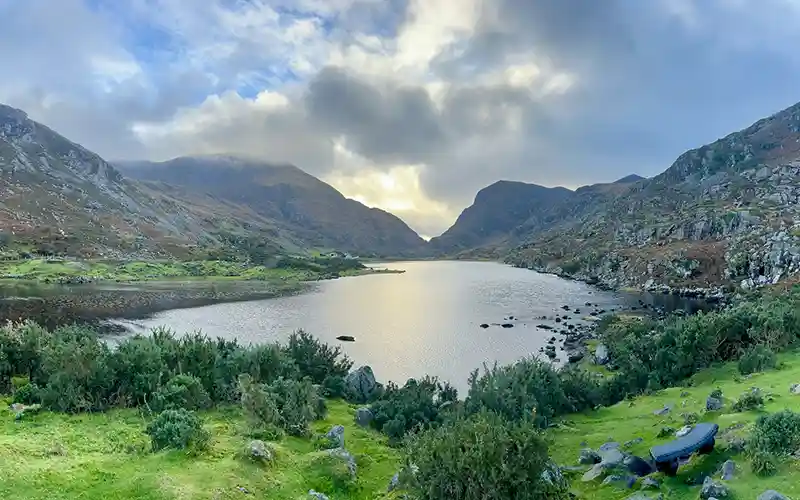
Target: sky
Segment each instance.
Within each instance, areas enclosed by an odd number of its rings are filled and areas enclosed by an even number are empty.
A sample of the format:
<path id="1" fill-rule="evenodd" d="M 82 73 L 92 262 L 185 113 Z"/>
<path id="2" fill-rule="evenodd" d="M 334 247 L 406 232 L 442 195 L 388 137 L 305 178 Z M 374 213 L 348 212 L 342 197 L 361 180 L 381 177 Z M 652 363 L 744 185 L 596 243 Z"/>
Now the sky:
<path id="1" fill-rule="evenodd" d="M 333 185 L 348 197 L 394 212 L 425 237 L 440 234 L 474 198 L 478 190 L 500 179 L 570 187 L 613 180 L 632 173 L 651 176 L 665 170 L 682 151 L 707 143 L 800 101 L 800 0 L 0 0 L 0 102 L 23 109 L 33 118 L 112 161 L 119 159 L 165 160 L 180 155 L 232 154 L 294 164 Z"/>

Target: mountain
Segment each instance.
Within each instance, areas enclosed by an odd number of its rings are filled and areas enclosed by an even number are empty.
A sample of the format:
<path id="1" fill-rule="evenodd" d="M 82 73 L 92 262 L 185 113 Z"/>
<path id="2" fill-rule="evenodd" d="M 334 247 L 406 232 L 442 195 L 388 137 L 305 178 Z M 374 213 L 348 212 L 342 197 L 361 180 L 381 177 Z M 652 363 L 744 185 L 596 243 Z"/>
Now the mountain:
<path id="1" fill-rule="evenodd" d="M 551 188 L 519 182 L 499 181 L 478 192 L 472 205 L 464 210 L 453 225 L 440 236 L 430 239 L 430 249 L 435 252 L 452 253 L 475 248 L 503 244 L 513 230 L 538 214 L 546 213 L 552 205 L 558 204 L 570 197 L 571 191 L 563 187 Z"/>
<path id="2" fill-rule="evenodd" d="M 609 285 L 654 288 L 664 285 L 672 287 L 757 286 L 796 276 L 800 271 L 800 103 L 714 142 L 680 155 L 668 169 L 658 176 L 600 190 L 589 187 L 581 204 L 566 200 L 570 207 L 557 207 L 560 216 L 545 224 L 533 224 L 515 229 L 523 241 L 507 257 L 508 263 L 603 282 Z"/>
<path id="3" fill-rule="evenodd" d="M 128 179 L 98 155 L 67 139 L 45 126 L 30 119 L 23 111 L 0 104 L 0 227 L 7 238 L 41 252 L 55 252 L 88 257 L 133 257 L 182 256 L 191 254 L 196 248 L 223 245 L 220 234 L 226 231 L 267 236 L 277 234 L 270 221 L 254 213 L 246 207 L 227 205 L 205 195 L 186 196 L 173 189 L 159 189 Z M 281 246 L 277 243 L 272 247 L 276 250 Z"/>
<path id="4" fill-rule="evenodd" d="M 346 198 L 331 186 L 292 165 L 269 164 L 265 162 L 227 156 L 204 156 L 200 157 L 181 157 L 165 162 L 117 162 L 116 166 L 127 175 L 142 181 L 158 182 L 179 186 L 189 192 L 246 207 L 273 222 L 280 230 L 308 247 L 329 248 L 365 256 L 413 256 L 421 253 L 425 246 L 425 241 L 396 216 L 375 208 L 369 208 L 356 201 Z"/>

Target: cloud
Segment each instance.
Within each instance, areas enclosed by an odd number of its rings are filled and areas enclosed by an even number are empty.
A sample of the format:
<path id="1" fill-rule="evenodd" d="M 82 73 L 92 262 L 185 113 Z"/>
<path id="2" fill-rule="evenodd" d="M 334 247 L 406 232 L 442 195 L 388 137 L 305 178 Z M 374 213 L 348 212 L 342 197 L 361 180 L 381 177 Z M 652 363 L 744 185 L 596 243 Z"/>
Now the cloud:
<path id="1" fill-rule="evenodd" d="M 25 109 L 31 116 L 109 158 L 166 158 L 186 154 L 225 153 L 252 156 L 275 162 L 291 162 L 333 184 L 348 196 L 393 211 L 427 236 L 442 232 L 481 187 L 501 178 L 570 186 L 616 179 L 630 173 L 653 175 L 666 168 L 683 150 L 703 144 L 799 100 L 800 56 L 796 51 L 800 5 L 794 0 L 655 0 L 651 2 L 559 0 L 207 0 L 201 9 L 191 0 L 0 0 L 0 100 Z"/>

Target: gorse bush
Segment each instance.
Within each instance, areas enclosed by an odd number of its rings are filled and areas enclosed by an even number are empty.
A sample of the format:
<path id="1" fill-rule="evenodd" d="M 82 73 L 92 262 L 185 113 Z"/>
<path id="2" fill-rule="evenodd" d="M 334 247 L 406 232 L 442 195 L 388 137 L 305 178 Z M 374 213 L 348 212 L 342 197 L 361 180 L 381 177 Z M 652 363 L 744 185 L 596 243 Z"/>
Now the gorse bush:
<path id="1" fill-rule="evenodd" d="M 323 418 L 325 413 L 325 408 L 321 401 L 321 395 L 315 386 L 306 377 L 302 380 L 279 379 L 268 385 L 256 383 L 249 375 L 244 374 L 239 377 L 239 390 L 241 394 L 241 402 L 246 416 L 255 432 L 268 435 L 280 435 L 274 431 L 280 429 L 294 436 L 310 436 L 310 422 Z"/>
<path id="2" fill-rule="evenodd" d="M 15 377 L 23 377 L 39 388 L 38 394 L 43 405 L 50 409 L 69 412 L 105 410 L 113 406 L 136 406 L 150 403 L 158 410 L 174 407 L 204 408 L 211 404 L 237 402 L 239 398 L 238 375 L 247 374 L 256 382 L 270 384 L 278 380 L 297 380 L 307 376 L 311 380 L 301 386 L 309 393 L 319 394 L 307 388 L 330 377 L 343 377 L 353 364 L 336 348 L 332 348 L 300 331 L 285 345 L 275 343 L 255 346 L 241 346 L 236 342 L 195 334 L 178 338 L 166 329 L 155 329 L 150 337 L 136 336 L 125 339 L 113 349 L 101 340 L 93 329 L 83 326 L 61 327 L 50 332 L 33 323 L 26 322 L 0 327 L 0 393 L 12 393 L 11 380 Z M 316 414 L 325 409 L 316 395 L 314 406 Z"/>
<path id="3" fill-rule="evenodd" d="M 408 431 L 426 428 L 441 423 L 446 413 L 453 410 L 452 406 L 457 400 L 457 391 L 447 383 L 441 383 L 434 377 L 426 377 L 418 381 L 410 378 L 402 388 L 391 382 L 386 386 L 382 398 L 373 403 L 370 408 L 374 416 L 373 424 L 376 428 L 389 436 L 393 443 L 398 443 Z"/>
<path id="4" fill-rule="evenodd" d="M 411 477 L 409 487 L 420 500 L 435 500 L 446 498 L 457 500 L 493 500 L 508 499 L 555 500 L 568 498 L 568 484 L 549 459 L 547 443 L 536 428 L 521 422 L 510 422 L 494 414 L 482 412 L 465 419 L 460 419 L 410 437 L 406 449 L 408 463 L 414 463 L 416 471 Z"/>
<path id="5" fill-rule="evenodd" d="M 35 384 L 27 383 L 14 389 L 12 400 L 13 403 L 21 403 L 27 405 L 41 403 L 41 389 Z"/>
<path id="6" fill-rule="evenodd" d="M 764 397 L 761 391 L 757 388 L 753 388 L 753 389 L 745 393 L 733 404 L 732 409 L 737 412 L 740 412 L 757 409 L 763 407 L 764 403 Z"/>
<path id="7" fill-rule="evenodd" d="M 153 450 L 157 451 L 168 448 L 177 449 L 188 449 L 194 451 L 201 451 L 206 448 L 210 437 L 209 433 L 203 429 L 201 421 L 195 413 L 184 409 L 171 409 L 161 413 L 147 426 L 146 433 L 150 436 Z"/>
<path id="8" fill-rule="evenodd" d="M 784 458 L 800 449 L 800 414 L 787 410 L 759 417 L 752 430 L 747 445 L 747 450 L 751 460 L 751 465 L 753 472 L 759 475 L 768 475 L 776 471 L 780 461 Z"/>
<path id="9" fill-rule="evenodd" d="M 738 369 L 740 373 L 745 375 L 762 371 L 773 368 L 777 365 L 777 357 L 775 353 L 765 345 L 754 345 L 745 349 L 738 362 Z"/>
<path id="10" fill-rule="evenodd" d="M 181 408 L 189 410 L 197 410 L 209 408 L 211 405 L 211 399 L 198 378 L 190 375 L 181 374 L 172 378 L 168 383 L 161 387 L 156 391 L 150 404 L 151 409 L 158 412 L 168 409 L 174 409 Z"/>

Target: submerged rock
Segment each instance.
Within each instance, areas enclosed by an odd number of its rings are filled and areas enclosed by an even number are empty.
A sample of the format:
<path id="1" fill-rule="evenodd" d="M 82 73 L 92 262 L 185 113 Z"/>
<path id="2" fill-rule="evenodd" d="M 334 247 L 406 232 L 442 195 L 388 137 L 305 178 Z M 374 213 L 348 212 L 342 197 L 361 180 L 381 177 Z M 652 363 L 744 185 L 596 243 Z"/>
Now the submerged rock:
<path id="1" fill-rule="evenodd" d="M 337 340 L 345 342 L 354 342 L 355 340 L 355 338 L 353 336 L 344 335 L 336 337 Z"/>

